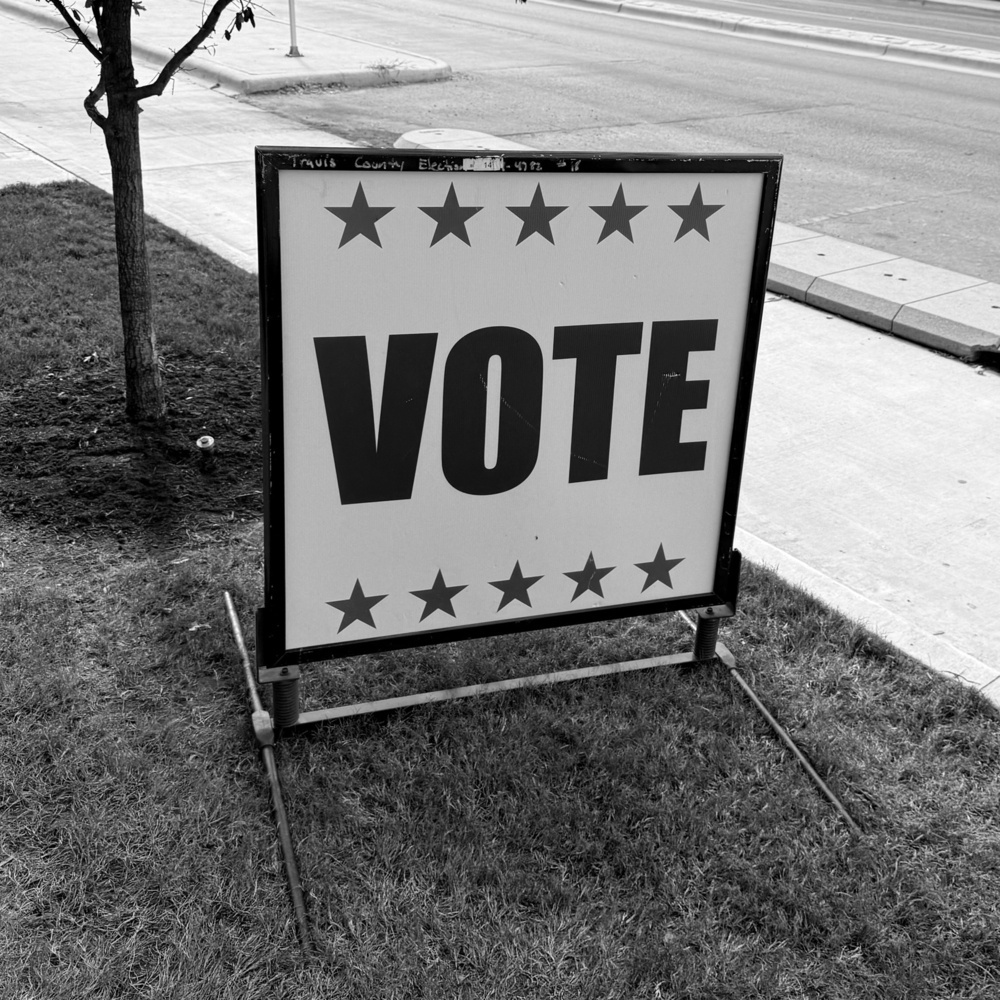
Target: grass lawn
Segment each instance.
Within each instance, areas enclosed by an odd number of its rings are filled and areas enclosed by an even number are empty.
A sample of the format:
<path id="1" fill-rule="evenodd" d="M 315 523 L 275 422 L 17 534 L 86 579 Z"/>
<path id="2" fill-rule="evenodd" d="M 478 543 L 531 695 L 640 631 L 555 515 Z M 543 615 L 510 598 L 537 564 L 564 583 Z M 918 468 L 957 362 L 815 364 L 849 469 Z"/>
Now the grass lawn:
<path id="1" fill-rule="evenodd" d="M 741 609 L 721 633 L 748 678 L 865 830 L 854 839 L 720 667 L 659 670 L 359 718 L 298 733 L 276 749 L 318 955 L 302 957 L 221 592 L 232 592 L 248 632 L 262 586 L 255 280 L 156 224 L 150 230 L 170 415 L 164 433 L 142 436 L 124 425 L 110 198 L 79 184 L 0 189 L 0 770 L 0 996 L 7 998 L 589 998 L 996 998 L 1000 993 L 1000 717 L 975 692 L 937 676 L 760 568 L 744 566 Z M 635 657 L 688 648 L 691 634 L 677 616 L 652 616 L 370 657 L 303 671 L 307 706 Z M 218 468 L 202 470 L 192 440 L 207 431 L 219 440 Z"/>

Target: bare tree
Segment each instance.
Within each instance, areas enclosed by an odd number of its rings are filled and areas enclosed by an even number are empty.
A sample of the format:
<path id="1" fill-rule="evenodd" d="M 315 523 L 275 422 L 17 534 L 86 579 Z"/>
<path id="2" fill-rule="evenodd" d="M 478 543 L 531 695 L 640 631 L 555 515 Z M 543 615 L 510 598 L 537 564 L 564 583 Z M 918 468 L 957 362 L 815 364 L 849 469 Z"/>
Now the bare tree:
<path id="1" fill-rule="evenodd" d="M 165 63 L 152 83 L 140 87 L 136 81 L 132 55 L 132 17 L 144 9 L 138 0 L 85 0 L 96 32 L 96 40 L 87 32 L 82 14 L 58 0 L 44 0 L 54 6 L 78 40 L 99 63 L 99 81 L 83 102 L 87 113 L 103 132 L 111 167 L 126 382 L 126 415 L 132 422 L 161 422 L 165 414 L 165 399 L 157 355 L 151 285 L 146 244 L 143 184 L 139 132 L 140 101 L 162 95 L 169 81 L 190 55 L 213 33 L 226 8 L 235 5 L 238 9 L 231 27 L 239 29 L 246 23 L 256 26 L 250 0 L 216 0 L 196 33 Z M 98 106 L 103 98 L 107 102 L 103 113 Z"/>

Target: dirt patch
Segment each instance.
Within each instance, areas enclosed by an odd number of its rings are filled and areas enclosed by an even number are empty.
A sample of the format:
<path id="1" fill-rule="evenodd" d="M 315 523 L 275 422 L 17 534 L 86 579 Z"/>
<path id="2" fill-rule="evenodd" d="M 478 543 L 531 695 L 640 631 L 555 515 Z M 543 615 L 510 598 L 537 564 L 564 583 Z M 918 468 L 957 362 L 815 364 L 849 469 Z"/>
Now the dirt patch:
<path id="1" fill-rule="evenodd" d="M 259 519 L 262 511 L 258 365 L 216 354 L 181 354 L 168 357 L 163 369 L 169 409 L 164 427 L 155 431 L 131 426 L 124 415 L 124 375 L 119 364 L 93 358 L 70 367 L 52 365 L 0 393 L 0 514 L 59 535 L 113 537 L 121 543 L 173 543 L 190 531 L 223 523 Z M 216 439 L 214 459 L 207 462 L 195 442 L 206 433 Z"/>

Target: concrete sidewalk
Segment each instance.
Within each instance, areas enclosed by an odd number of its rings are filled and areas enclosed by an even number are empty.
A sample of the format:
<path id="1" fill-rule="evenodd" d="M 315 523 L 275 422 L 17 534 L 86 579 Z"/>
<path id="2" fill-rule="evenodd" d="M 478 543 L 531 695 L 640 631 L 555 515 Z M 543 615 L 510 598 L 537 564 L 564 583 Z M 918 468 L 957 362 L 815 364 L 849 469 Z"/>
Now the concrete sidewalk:
<path id="1" fill-rule="evenodd" d="M 780 227 L 772 259 L 771 286 L 823 309 L 771 294 L 765 313 L 740 515 L 739 548 L 925 662 L 973 684 L 1000 704 L 1000 437 L 1000 377 L 875 331 L 873 325 L 961 354 L 994 350 L 1000 341 L 1000 287 L 790 227 Z M 251 107 L 184 75 L 162 99 L 146 101 L 142 124 L 146 200 L 149 213 L 250 271 L 257 269 L 254 145 L 351 145 L 335 136 Z M 21 0 L 0 0 L 0 66 L 18 65 L 16 75 L 5 70 L 0 99 L 0 185 L 74 177 L 110 189 L 109 167 L 101 133 L 84 114 L 81 101 L 97 79 L 93 59 L 42 27 L 35 11 L 26 20 Z M 335 71 L 342 52 L 359 53 L 331 32 L 317 48 L 316 70 Z M 279 65 L 288 64 L 283 33 L 262 34 Z M 394 51 L 378 46 L 378 58 L 392 62 Z M 272 72 L 259 63 L 257 78 Z M 249 36 L 243 31 L 231 51 Z"/>
<path id="2" fill-rule="evenodd" d="M 339 84 L 354 87 L 433 81 L 451 76 L 451 68 L 440 59 L 362 40 L 336 31 L 338 16 L 329 7 L 321 6 L 295 26 L 295 43 L 300 56 L 290 56 L 292 35 L 288 19 L 260 11 L 255 14 L 255 26 L 232 27 L 236 9 L 224 13 L 212 38 L 184 63 L 180 75 L 195 78 L 234 93 L 268 92 L 291 86 L 313 86 Z M 199 29 L 208 5 L 199 0 L 173 0 L 169 3 L 150 4 L 133 22 L 133 52 L 137 63 L 160 67 Z M 0 0 L 0 9 L 55 29 L 64 29 L 64 22 L 50 4 L 32 0 Z M 152 75 L 147 79 L 140 76 L 140 83 L 152 82 Z M 224 31 L 230 30 L 231 40 L 225 40 Z M 274 10 L 288 10 L 279 4 Z"/>
<path id="3" fill-rule="evenodd" d="M 261 112 L 230 97 L 222 88 L 213 91 L 202 77 L 179 73 L 163 96 L 145 102 L 141 125 L 146 207 L 150 214 L 247 270 L 257 270 L 253 152 L 256 145 L 352 145 L 346 139 Z M 0 0 L 0 67 L 18 66 L 16 73 L 3 71 L 0 93 L 0 184 L 76 178 L 110 191 L 110 168 L 102 134 L 86 115 L 82 101 L 97 81 L 96 62 L 45 14 L 46 4 Z M 136 53 L 136 74 L 141 83 L 151 81 L 163 60 Z M 275 49 L 269 64 L 283 66 L 294 62 L 283 55 L 288 38 L 276 26 L 270 37 Z M 340 58 L 340 41 L 327 38 L 323 65 L 332 71 Z M 190 23 L 163 36 L 182 44 L 191 30 Z M 167 9 L 201 8 L 181 0 Z M 369 52 L 391 60 L 384 47 L 372 47 Z M 232 51 L 250 36 L 248 29 L 232 44 Z M 359 51 L 353 42 L 347 53 L 355 60 Z M 268 40 L 266 28 L 257 38 Z"/>

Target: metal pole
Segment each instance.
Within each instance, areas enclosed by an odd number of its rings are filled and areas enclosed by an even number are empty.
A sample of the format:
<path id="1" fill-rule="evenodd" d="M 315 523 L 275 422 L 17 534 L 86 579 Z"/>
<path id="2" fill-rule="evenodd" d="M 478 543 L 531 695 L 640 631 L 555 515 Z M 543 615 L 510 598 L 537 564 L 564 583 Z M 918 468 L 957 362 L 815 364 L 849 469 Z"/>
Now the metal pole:
<path id="1" fill-rule="evenodd" d="M 712 617 L 710 613 L 699 611 L 698 615 L 694 645 L 694 658 L 700 662 L 712 661 L 716 656 L 716 648 L 719 631 L 720 621 L 718 617 Z"/>
<path id="2" fill-rule="evenodd" d="M 296 19 L 295 10 L 295 0 L 289 0 L 289 16 L 290 38 L 290 48 L 287 54 L 288 57 L 301 57 L 302 55 L 297 45 Z"/>
<path id="3" fill-rule="evenodd" d="M 700 611 L 697 626 L 684 611 L 678 613 L 696 631 L 695 644 L 695 659 L 710 659 L 717 656 L 777 736 L 793 754 L 808 776 L 834 808 L 854 835 L 861 836 L 863 831 L 838 798 L 812 766 L 790 736 L 771 714 L 738 670 L 735 658 L 723 644 L 716 644 L 719 621 L 704 618 Z M 712 652 L 708 656 L 703 655 L 708 646 L 711 641 Z M 714 635 L 709 626 L 714 624 Z"/>
<path id="4" fill-rule="evenodd" d="M 731 665 L 724 662 L 733 678 L 751 700 L 754 705 L 776 734 L 794 755 L 807 774 L 828 800 L 855 836 L 861 836 L 863 832 L 846 808 L 818 774 L 789 735 L 773 717 L 737 669 L 734 661 Z"/>
<path id="5" fill-rule="evenodd" d="M 287 880 L 292 898 L 300 942 L 305 952 L 311 953 L 314 949 L 304 902 L 303 890 L 295 858 L 290 829 L 281 794 L 280 782 L 272 746 L 262 747 L 262 754 L 272 794 L 272 804 L 278 828 Z"/>
<path id="6" fill-rule="evenodd" d="M 299 677 L 287 680 L 274 682 L 272 688 L 274 715 L 274 725 L 279 729 L 294 726 L 299 720 Z"/>
<path id="7" fill-rule="evenodd" d="M 591 666 L 543 674 L 511 678 L 504 680 L 440 690 L 423 692 L 416 694 L 304 712 L 298 718 L 298 725 L 310 725 L 320 722 L 378 712 L 385 712 L 418 705 L 443 702 L 462 698 L 483 696 L 495 693 L 567 682 L 585 678 L 604 676 L 670 665 L 693 664 L 694 658 L 690 652 L 652 658 Z"/>
<path id="8" fill-rule="evenodd" d="M 274 736 L 270 716 L 264 708 L 260 698 L 239 620 L 230 593 L 225 591 L 224 598 L 232 630 L 241 658 L 252 709 L 252 719 L 255 736 L 260 747 L 270 787 L 273 809 L 278 829 L 287 881 L 290 889 L 301 945 L 305 951 L 312 953 L 313 945 L 304 903 L 303 891 L 295 859 L 289 824 L 283 802 L 279 777 L 273 751 Z"/>
<path id="9" fill-rule="evenodd" d="M 241 659 L 244 670 L 244 676 L 251 703 L 253 714 L 262 713 L 267 714 L 260 698 L 240 624 L 231 596 L 228 591 L 224 591 L 224 598 L 230 623 Z"/>

